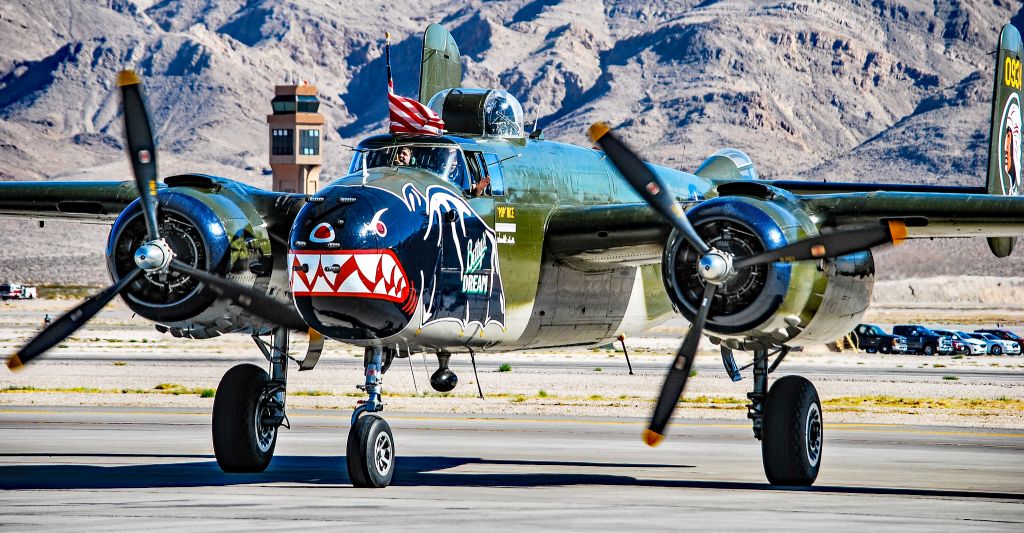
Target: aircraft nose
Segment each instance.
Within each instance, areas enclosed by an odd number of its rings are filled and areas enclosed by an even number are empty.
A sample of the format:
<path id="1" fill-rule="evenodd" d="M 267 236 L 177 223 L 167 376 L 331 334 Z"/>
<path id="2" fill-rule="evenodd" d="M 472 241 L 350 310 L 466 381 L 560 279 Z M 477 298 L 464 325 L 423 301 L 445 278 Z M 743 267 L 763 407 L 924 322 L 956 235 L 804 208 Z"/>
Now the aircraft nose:
<path id="1" fill-rule="evenodd" d="M 314 202 L 306 203 L 297 216 L 290 235 L 289 282 L 297 309 L 309 325 L 327 336 L 338 339 L 361 340 L 384 338 L 399 332 L 408 325 L 417 303 L 417 289 L 404 262 L 426 259 L 413 257 L 401 257 L 404 243 L 422 233 L 423 217 L 407 208 L 398 196 L 385 190 L 369 187 L 332 187 L 321 192 Z"/>

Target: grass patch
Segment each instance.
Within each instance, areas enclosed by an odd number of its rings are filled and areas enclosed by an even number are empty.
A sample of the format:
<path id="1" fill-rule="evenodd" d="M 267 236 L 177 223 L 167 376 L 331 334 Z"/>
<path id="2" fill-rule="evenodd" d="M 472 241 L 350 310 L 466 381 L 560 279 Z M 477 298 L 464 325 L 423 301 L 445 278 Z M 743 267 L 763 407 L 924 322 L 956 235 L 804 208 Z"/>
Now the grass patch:
<path id="1" fill-rule="evenodd" d="M 601 372 L 604 370 L 600 367 L 595 367 L 594 370 L 596 372 Z"/>
<path id="2" fill-rule="evenodd" d="M 115 366 L 126 366 L 127 364 L 126 362 L 122 361 L 117 361 L 113 362 L 114 367 Z"/>
<path id="3" fill-rule="evenodd" d="M 959 380 L 959 377 L 950 375 L 945 375 L 941 378 L 944 380 L 953 381 Z"/>
<path id="4" fill-rule="evenodd" d="M 933 364 L 934 369 L 935 368 L 944 368 L 947 366 L 945 365 L 940 363 L 937 363 Z"/>
<path id="5" fill-rule="evenodd" d="M 507 363 L 502 363 L 498 368 L 498 372 L 510 372 L 512 369 L 511 365 Z"/>
<path id="6" fill-rule="evenodd" d="M 825 400 L 822 405 L 833 407 L 868 407 L 901 408 L 936 409 L 987 410 L 1010 411 L 1024 412 L 1024 399 L 1016 399 L 1005 396 L 992 399 L 984 398 L 955 398 L 951 397 L 935 398 L 908 398 L 884 395 L 842 397 Z"/>
<path id="7" fill-rule="evenodd" d="M 951 357 L 953 358 L 951 359 L 956 360 L 963 359 L 964 356 L 962 355 L 955 355 Z"/>
<path id="8" fill-rule="evenodd" d="M 602 400 L 604 399 L 602 395 L 598 394 L 594 394 L 588 397 L 589 400 Z"/>
<path id="9" fill-rule="evenodd" d="M 691 369 L 689 373 L 688 377 L 692 378 L 698 375 L 698 373 L 695 369 Z"/>
<path id="10" fill-rule="evenodd" d="M 216 390 L 207 388 L 208 389 L 203 389 L 200 394 L 201 399 L 202 398 L 211 398 L 215 397 L 215 391 Z"/>
<path id="11" fill-rule="evenodd" d="M 538 391 L 537 396 L 541 398 L 546 398 L 548 397 L 548 393 L 544 390 L 542 389 Z"/>
<path id="12" fill-rule="evenodd" d="M 308 396 L 312 397 L 325 396 L 331 396 L 334 394 L 328 391 L 314 390 L 307 390 L 301 391 L 288 392 L 289 395 L 294 396 Z"/>
<path id="13" fill-rule="evenodd" d="M 155 386 L 154 390 L 164 391 L 177 389 L 184 388 L 182 385 L 171 383 L 162 383 Z"/>

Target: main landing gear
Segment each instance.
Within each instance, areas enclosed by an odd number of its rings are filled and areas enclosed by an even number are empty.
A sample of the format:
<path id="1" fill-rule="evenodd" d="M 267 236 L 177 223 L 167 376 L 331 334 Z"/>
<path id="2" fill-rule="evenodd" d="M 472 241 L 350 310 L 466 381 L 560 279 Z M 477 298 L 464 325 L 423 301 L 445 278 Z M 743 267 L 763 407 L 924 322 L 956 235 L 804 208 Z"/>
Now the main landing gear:
<path id="1" fill-rule="evenodd" d="M 288 425 L 285 410 L 289 334 L 287 328 L 274 329 L 270 346 L 259 344 L 270 362 L 270 373 L 253 364 L 241 364 L 230 369 L 223 377 L 218 387 L 214 401 L 212 427 L 214 452 L 218 464 L 224 472 L 262 472 L 267 468 L 273 456 L 279 427 Z"/>
<path id="2" fill-rule="evenodd" d="M 766 351 L 755 351 L 753 365 L 754 383 L 752 392 L 748 393 L 748 416 L 752 421 L 754 436 L 761 441 L 763 466 L 768 481 L 775 485 L 809 486 L 813 484 L 818 474 L 821 462 L 823 443 L 823 428 L 821 404 L 814 385 L 804 377 L 792 375 L 780 378 L 768 389 L 768 375 L 775 370 L 786 354 L 786 347 L 770 354 Z M 723 351 L 723 360 L 731 376 L 738 374 L 731 352 Z M 769 367 L 768 360 L 773 354 L 775 358 Z"/>

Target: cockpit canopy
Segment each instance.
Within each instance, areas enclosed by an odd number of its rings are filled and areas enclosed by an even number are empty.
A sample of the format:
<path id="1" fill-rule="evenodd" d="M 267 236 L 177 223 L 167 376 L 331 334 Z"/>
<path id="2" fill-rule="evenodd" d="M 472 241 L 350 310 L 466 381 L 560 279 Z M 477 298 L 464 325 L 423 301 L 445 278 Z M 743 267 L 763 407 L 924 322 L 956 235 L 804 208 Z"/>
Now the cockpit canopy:
<path id="1" fill-rule="evenodd" d="M 359 143 L 349 169 L 349 174 L 362 172 L 364 161 L 366 168 L 389 167 L 395 168 L 404 167 L 422 169 L 449 180 L 464 189 L 468 187 L 467 166 L 464 153 L 457 143 L 444 137 L 428 136 L 405 136 L 377 135 Z"/>
<path id="2" fill-rule="evenodd" d="M 428 106 L 442 117 L 445 123 L 445 129 L 453 134 L 472 135 L 490 135 L 504 137 L 520 138 L 524 136 L 523 108 L 515 97 L 503 90 L 497 90 L 462 88 L 451 88 L 440 91 L 430 99 Z"/>

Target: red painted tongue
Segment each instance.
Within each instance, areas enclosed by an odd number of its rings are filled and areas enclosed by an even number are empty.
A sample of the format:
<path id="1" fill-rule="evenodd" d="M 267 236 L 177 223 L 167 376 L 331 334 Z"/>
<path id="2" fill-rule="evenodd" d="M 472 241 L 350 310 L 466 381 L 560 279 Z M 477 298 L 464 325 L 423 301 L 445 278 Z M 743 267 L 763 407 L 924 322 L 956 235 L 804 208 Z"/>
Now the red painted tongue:
<path id="1" fill-rule="evenodd" d="M 321 239 L 325 239 L 330 237 L 330 229 L 326 226 L 321 226 L 316 229 L 314 233 L 314 237 Z"/>

